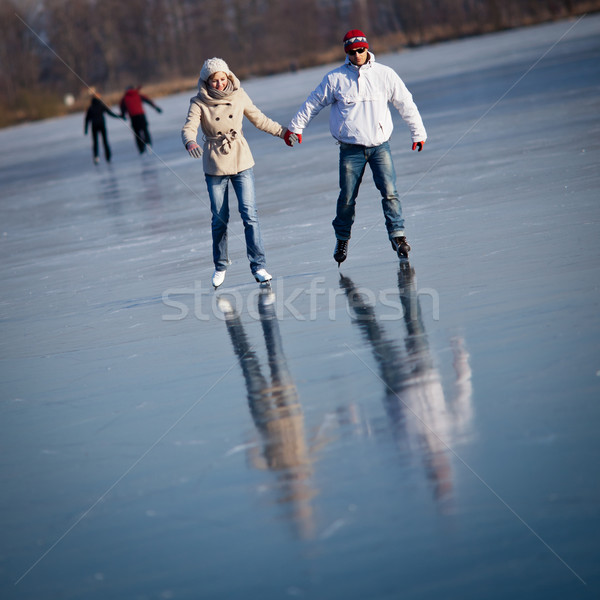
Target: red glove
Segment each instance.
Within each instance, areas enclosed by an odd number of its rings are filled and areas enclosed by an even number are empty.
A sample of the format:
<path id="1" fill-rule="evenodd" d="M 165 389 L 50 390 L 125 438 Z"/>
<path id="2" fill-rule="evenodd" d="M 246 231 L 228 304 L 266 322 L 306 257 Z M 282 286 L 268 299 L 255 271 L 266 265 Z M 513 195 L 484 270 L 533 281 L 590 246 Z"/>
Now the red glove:
<path id="1" fill-rule="evenodd" d="M 412 146 L 412 149 L 413 151 L 418 149 L 418 152 L 422 151 L 425 141 L 420 141 L 418 142 L 414 142 Z"/>
<path id="2" fill-rule="evenodd" d="M 192 158 L 201 158 L 203 153 L 202 149 L 197 143 L 192 141 L 187 143 L 186 148 L 188 152 Z"/>
<path id="3" fill-rule="evenodd" d="M 297 142 L 300 144 L 302 143 L 302 135 L 301 133 L 297 133 L 291 132 L 292 131 L 286 129 L 284 136 L 284 140 L 287 145 L 291 147 Z"/>

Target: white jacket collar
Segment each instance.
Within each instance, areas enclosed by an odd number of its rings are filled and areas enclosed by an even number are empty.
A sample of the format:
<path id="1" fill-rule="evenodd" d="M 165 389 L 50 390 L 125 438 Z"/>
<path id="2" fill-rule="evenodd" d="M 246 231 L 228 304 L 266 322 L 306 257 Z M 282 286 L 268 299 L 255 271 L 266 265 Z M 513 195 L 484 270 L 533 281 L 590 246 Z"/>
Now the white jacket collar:
<path id="1" fill-rule="evenodd" d="M 345 65 L 351 69 L 355 71 L 360 71 L 361 68 L 371 68 L 375 62 L 375 56 L 372 52 L 368 51 L 369 57 L 366 63 L 360 67 L 353 64 L 350 60 L 347 54 L 345 60 Z"/>

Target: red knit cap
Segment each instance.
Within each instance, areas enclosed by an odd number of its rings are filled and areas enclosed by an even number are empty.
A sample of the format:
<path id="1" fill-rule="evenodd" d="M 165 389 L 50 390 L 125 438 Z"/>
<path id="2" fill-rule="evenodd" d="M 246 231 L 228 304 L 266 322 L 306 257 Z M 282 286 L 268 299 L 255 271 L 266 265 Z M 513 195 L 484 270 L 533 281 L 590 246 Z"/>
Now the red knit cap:
<path id="1" fill-rule="evenodd" d="M 362 31 L 357 29 L 354 29 L 347 32 L 343 39 L 345 52 L 359 48 L 370 48 L 365 35 Z"/>

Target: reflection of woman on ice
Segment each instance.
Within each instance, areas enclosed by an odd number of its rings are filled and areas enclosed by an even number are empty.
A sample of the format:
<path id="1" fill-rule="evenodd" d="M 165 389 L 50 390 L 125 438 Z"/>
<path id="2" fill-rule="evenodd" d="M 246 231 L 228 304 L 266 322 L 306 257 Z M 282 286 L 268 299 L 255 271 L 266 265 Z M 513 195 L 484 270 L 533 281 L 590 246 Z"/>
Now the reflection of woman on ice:
<path id="1" fill-rule="evenodd" d="M 108 142 L 104 113 L 108 114 L 115 118 L 120 118 L 117 114 L 113 113 L 95 93 L 85 115 L 84 134 L 87 135 L 90 122 L 92 129 L 93 153 L 94 161 L 97 165 L 99 161 L 98 135 L 100 134 L 102 137 L 106 161 L 110 163 L 111 157 L 111 151 Z"/>
<path id="2" fill-rule="evenodd" d="M 182 130 L 182 140 L 192 158 L 203 158 L 203 166 L 211 204 L 214 271 L 212 282 L 215 288 L 222 284 L 229 264 L 227 246 L 227 226 L 229 218 L 228 187 L 230 181 L 237 196 L 239 209 L 244 225 L 247 254 L 252 273 L 258 282 L 270 281 L 271 276 L 266 270 L 266 261 L 256 208 L 253 169 L 254 161 L 248 144 L 242 132 L 242 123 L 244 115 L 256 128 L 283 139 L 286 129 L 263 114 L 253 103 L 225 62 L 218 57 L 206 60 L 201 70 L 197 95 L 191 99 L 186 122 Z M 204 149 L 197 144 L 196 139 L 199 126 L 204 134 Z"/>

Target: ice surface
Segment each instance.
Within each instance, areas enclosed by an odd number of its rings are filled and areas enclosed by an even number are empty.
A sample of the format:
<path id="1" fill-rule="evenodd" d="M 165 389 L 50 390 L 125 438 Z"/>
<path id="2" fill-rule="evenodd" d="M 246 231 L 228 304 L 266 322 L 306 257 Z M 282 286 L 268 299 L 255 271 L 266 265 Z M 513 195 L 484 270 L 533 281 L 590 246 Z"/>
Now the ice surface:
<path id="1" fill-rule="evenodd" d="M 326 110 L 307 128 L 302 146 L 291 149 L 248 124 L 245 130 L 256 160 L 256 186 L 269 270 L 275 277 L 271 292 L 258 289 L 250 276 L 239 217 L 231 224 L 230 251 L 233 262 L 221 291 L 212 292 L 208 201 L 200 164 L 185 154 L 179 136 L 191 92 L 159 100 L 164 114 L 148 113 L 155 155 L 139 157 L 126 124 L 107 119 L 114 163 L 93 165 L 81 115 L 0 130 L 1 398 L 0 582 L 2 598 L 264 598 L 374 599 L 589 598 L 599 594 L 600 485 L 598 481 L 599 363 L 600 16 L 587 18 L 436 45 L 376 58 L 398 70 L 418 103 L 430 136 L 423 153 L 411 153 L 408 131 L 397 114 L 392 144 L 412 250 L 410 266 L 399 265 L 387 241 L 378 196 L 368 172 L 363 183 L 348 261 L 339 272 L 331 256 L 334 243 L 331 226 L 337 189 L 337 149 L 328 131 Z M 244 82 L 251 98 L 270 116 L 285 124 L 330 66 Z"/>

